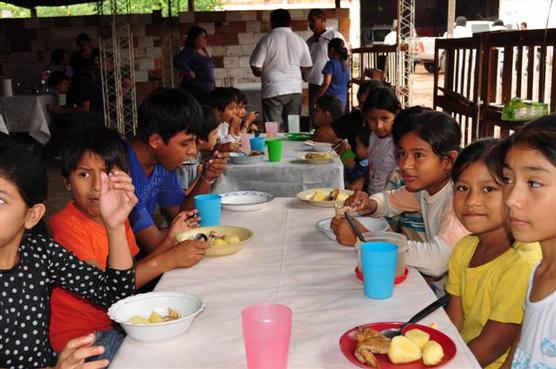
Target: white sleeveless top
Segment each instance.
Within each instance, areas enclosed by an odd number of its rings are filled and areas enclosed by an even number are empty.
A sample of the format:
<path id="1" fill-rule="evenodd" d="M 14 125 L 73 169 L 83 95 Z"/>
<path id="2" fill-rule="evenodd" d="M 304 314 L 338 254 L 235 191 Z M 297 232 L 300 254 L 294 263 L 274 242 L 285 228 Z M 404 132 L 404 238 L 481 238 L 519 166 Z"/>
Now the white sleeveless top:
<path id="1" fill-rule="evenodd" d="M 538 302 L 531 302 L 530 297 L 531 289 L 537 265 L 530 276 L 526 300 L 524 306 L 525 310 L 523 323 L 519 342 L 514 355 L 512 363 L 512 369 L 556 369 L 556 290 Z"/>

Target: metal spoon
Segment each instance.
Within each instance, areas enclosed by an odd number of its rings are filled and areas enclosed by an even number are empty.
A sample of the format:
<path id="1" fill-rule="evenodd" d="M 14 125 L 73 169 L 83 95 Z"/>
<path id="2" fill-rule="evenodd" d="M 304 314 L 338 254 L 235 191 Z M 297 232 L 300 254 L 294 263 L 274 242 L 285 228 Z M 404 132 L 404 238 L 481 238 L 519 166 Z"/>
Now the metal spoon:
<path id="1" fill-rule="evenodd" d="M 429 315 L 440 307 L 446 305 L 449 300 L 449 295 L 445 295 L 429 305 L 420 311 L 411 318 L 408 321 L 398 328 L 393 328 L 382 330 L 381 332 L 385 337 L 392 338 L 401 335 L 403 330 L 408 326 L 417 322 Z"/>
<path id="2" fill-rule="evenodd" d="M 346 211 L 345 216 L 345 217 L 348 222 L 352 228 L 356 235 L 358 239 L 362 242 L 366 242 L 366 241 L 363 235 L 357 227 L 354 220 L 351 215 L 349 215 Z"/>
<path id="3" fill-rule="evenodd" d="M 203 241 L 207 242 L 208 241 L 208 237 L 205 234 L 201 233 L 197 233 L 190 239 L 198 241 Z"/>

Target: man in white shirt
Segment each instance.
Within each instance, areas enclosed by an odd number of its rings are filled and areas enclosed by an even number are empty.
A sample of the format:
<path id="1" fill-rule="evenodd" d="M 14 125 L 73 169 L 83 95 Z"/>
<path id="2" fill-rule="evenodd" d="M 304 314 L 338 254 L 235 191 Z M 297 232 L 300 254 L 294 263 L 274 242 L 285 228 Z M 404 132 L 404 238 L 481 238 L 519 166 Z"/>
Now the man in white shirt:
<path id="1" fill-rule="evenodd" d="M 290 27 L 291 17 L 289 12 L 284 9 L 278 9 L 271 12 L 270 20 L 272 29 L 270 33 L 262 37 L 256 46 L 250 58 L 250 64 L 254 75 L 262 78 L 262 112 L 264 121 L 274 121 L 280 124 L 287 121 L 287 115 L 300 115 L 302 102 L 302 73 L 312 66 L 311 58 L 308 47 L 304 40 L 293 32 Z"/>
<path id="2" fill-rule="evenodd" d="M 455 26 L 453 32 L 452 38 L 463 38 L 472 37 L 473 35 L 471 30 L 467 25 L 467 18 L 463 16 L 458 16 L 455 20 Z M 447 39 L 447 32 L 445 32 L 443 37 Z"/>
<path id="3" fill-rule="evenodd" d="M 330 27 L 327 27 L 326 20 L 326 16 L 323 10 L 319 9 L 311 9 L 308 15 L 308 24 L 313 34 L 307 41 L 310 52 L 313 65 L 304 75 L 304 79 L 309 83 L 309 114 L 312 118 L 312 111 L 317 97 L 316 95 L 323 81 L 323 76 L 322 71 L 324 66 L 328 60 L 328 43 L 335 38 L 339 38 L 345 41 L 343 35 L 339 32 Z"/>

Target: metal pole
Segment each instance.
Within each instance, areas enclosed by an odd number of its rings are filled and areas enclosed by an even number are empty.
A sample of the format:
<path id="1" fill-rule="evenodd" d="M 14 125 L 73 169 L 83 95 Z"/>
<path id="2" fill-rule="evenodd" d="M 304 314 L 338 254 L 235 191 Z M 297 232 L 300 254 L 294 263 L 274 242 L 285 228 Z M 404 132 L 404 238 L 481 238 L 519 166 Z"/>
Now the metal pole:
<path id="1" fill-rule="evenodd" d="M 452 38 L 453 34 L 455 19 L 456 5 L 456 0 L 448 0 L 448 4 L 447 25 L 447 36 L 448 38 Z"/>

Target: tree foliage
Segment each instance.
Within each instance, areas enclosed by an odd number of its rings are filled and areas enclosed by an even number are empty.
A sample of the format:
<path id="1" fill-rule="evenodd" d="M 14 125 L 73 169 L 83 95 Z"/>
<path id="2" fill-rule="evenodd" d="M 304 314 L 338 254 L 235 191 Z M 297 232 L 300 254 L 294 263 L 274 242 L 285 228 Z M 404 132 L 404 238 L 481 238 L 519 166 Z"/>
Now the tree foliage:
<path id="1" fill-rule="evenodd" d="M 49 17 L 72 16 L 91 15 L 98 14 L 98 5 L 96 1 L 89 3 L 64 6 L 47 7 L 45 6 L 36 7 L 38 17 Z M 150 13 L 155 10 L 161 10 L 164 17 L 168 15 L 168 5 L 167 1 L 150 0 L 129 0 L 131 14 L 139 14 Z M 5 18 L 11 12 L 11 17 L 18 18 L 27 18 L 31 16 L 30 9 L 15 6 L 4 2 L 0 2 L 0 11 Z M 195 0 L 195 11 L 214 11 L 222 9 L 223 0 Z M 174 7 L 179 6 L 179 12 L 187 11 L 187 0 L 173 0 Z M 103 9 L 110 9 L 109 2 L 105 0 Z M 175 17 L 176 13 L 175 7 L 172 12 Z"/>

